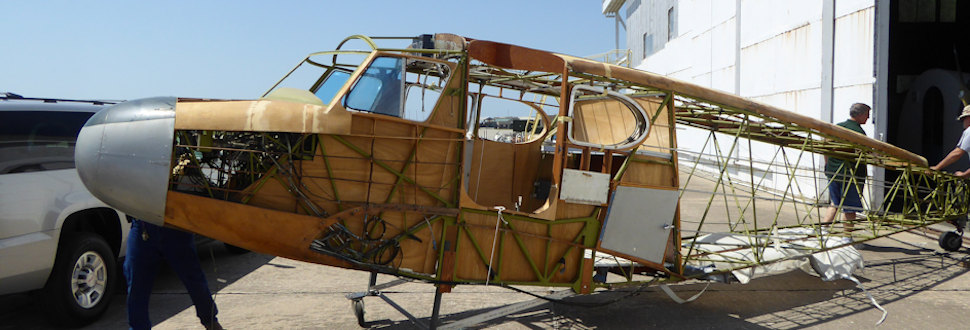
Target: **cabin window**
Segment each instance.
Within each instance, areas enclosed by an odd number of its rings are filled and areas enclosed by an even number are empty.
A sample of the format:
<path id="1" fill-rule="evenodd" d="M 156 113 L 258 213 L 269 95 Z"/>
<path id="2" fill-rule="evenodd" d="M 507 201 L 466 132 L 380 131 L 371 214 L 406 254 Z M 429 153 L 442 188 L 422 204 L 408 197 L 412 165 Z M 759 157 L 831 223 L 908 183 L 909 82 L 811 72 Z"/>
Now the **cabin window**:
<path id="1" fill-rule="evenodd" d="M 370 65 L 353 87 L 347 97 L 345 106 L 355 110 L 379 113 L 400 117 L 401 111 L 403 81 L 403 59 L 391 57 L 378 57 Z"/>
<path id="2" fill-rule="evenodd" d="M 649 131 L 649 125 L 645 111 L 637 102 L 622 94 L 591 86 L 579 85 L 573 88 L 569 114 L 573 121 L 566 132 L 571 143 L 579 145 L 607 149 L 628 149 L 640 144 L 646 137 Z"/>
<path id="3" fill-rule="evenodd" d="M 654 53 L 653 42 L 653 36 L 649 34 L 645 33 L 643 35 L 643 45 L 642 50 L 643 58 L 647 58 L 650 55 Z"/>
<path id="4" fill-rule="evenodd" d="M 405 86 L 406 90 L 405 97 L 403 118 L 415 121 L 423 121 L 427 120 L 435 107 L 445 87 L 450 76 L 450 67 L 444 64 L 413 59 L 408 59 L 405 77 Z"/>
<path id="5" fill-rule="evenodd" d="M 670 41 L 677 37 L 677 28 L 676 30 L 677 25 L 675 8 L 671 6 L 667 12 L 667 19 L 668 27 L 667 25 L 668 32 L 667 41 Z"/>
<path id="6" fill-rule="evenodd" d="M 478 137 L 486 140 L 509 143 L 529 143 L 545 136 L 546 129 L 545 116 L 536 108 L 524 102 L 500 98 L 486 96 L 481 99 L 480 109 L 481 113 L 478 125 Z"/>

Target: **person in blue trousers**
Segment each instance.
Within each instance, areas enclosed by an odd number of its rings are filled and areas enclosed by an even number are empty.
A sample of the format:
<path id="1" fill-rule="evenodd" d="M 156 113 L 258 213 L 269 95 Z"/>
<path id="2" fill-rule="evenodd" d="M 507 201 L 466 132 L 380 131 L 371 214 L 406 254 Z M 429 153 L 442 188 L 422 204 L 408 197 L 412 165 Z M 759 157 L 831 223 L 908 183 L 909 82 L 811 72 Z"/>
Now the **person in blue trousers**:
<path id="1" fill-rule="evenodd" d="M 162 227 L 130 217 L 132 224 L 128 238 L 127 253 L 124 265 L 124 272 L 128 285 L 127 312 L 130 329 L 150 329 L 152 325 L 149 316 L 148 305 L 155 277 L 161 261 L 167 262 L 185 286 L 190 296 L 202 325 L 209 329 L 223 329 L 215 316 L 218 312 L 197 255 L 193 234 L 179 230 Z"/>

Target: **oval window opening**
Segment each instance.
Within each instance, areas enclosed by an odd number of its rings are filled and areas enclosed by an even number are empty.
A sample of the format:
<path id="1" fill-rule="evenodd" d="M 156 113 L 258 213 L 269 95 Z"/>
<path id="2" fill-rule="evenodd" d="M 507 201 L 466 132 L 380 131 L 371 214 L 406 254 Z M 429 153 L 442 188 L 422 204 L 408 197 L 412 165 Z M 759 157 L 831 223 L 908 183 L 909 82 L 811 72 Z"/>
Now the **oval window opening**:
<path id="1" fill-rule="evenodd" d="M 573 88 L 569 114 L 572 119 L 572 123 L 569 127 L 567 135 L 571 142 L 578 145 L 608 149 L 628 149 L 640 144 L 646 137 L 650 128 L 645 110 L 636 102 L 622 94 L 590 86 L 580 85 Z"/>

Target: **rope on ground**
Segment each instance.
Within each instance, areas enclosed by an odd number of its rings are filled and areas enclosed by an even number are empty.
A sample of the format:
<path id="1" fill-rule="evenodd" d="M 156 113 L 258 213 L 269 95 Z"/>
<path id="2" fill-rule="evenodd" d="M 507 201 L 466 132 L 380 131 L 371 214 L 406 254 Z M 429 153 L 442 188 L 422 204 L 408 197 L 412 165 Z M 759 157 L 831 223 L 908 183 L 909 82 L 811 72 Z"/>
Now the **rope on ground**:
<path id="1" fill-rule="evenodd" d="M 882 317 L 876 323 L 876 325 L 880 325 L 888 316 L 888 312 L 882 307 L 878 303 L 874 298 L 868 291 L 861 283 L 860 281 L 853 276 L 847 275 L 842 277 L 849 280 L 857 284 L 857 287 L 861 289 L 870 300 L 875 307 L 883 312 Z"/>
<path id="2" fill-rule="evenodd" d="M 693 301 L 700 297 L 710 286 L 711 282 L 708 282 L 706 286 L 701 291 L 687 299 L 683 299 L 678 296 L 670 289 L 668 285 L 662 284 L 659 286 L 670 298 L 679 304 L 682 304 Z"/>

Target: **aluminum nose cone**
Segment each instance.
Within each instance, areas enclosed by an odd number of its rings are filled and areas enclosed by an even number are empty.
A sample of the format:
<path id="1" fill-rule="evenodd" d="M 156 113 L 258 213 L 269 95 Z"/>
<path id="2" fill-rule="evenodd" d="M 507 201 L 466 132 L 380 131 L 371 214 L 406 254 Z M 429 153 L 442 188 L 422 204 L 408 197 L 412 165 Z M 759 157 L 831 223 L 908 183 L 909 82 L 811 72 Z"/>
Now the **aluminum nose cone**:
<path id="1" fill-rule="evenodd" d="M 78 173 L 82 181 L 91 193 L 109 205 L 137 218 L 160 225 L 164 225 L 164 214 L 174 132 L 176 97 L 158 97 L 125 102 L 102 110 L 90 118 L 79 134 L 75 148 L 75 161 Z"/>

